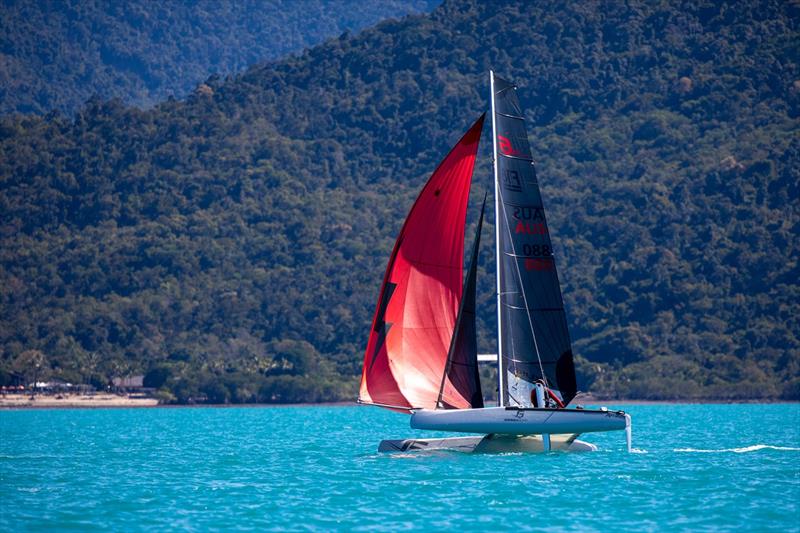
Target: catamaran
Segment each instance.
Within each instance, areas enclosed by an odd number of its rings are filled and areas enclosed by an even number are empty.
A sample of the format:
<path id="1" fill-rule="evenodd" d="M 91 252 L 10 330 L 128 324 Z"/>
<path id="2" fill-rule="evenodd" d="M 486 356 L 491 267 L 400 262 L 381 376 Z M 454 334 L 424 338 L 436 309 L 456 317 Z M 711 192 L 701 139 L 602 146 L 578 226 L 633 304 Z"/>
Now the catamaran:
<path id="1" fill-rule="evenodd" d="M 497 321 L 497 406 L 484 406 L 479 375 L 475 317 L 477 265 L 486 198 L 483 202 L 465 279 L 463 273 L 466 214 L 473 171 L 485 115 L 479 118 L 439 164 L 415 201 L 397 238 L 382 283 L 365 354 L 358 402 L 411 414 L 411 428 L 477 434 L 462 438 L 383 440 L 378 447 L 380 451 L 451 449 L 466 451 L 508 451 L 595 450 L 596 446 L 576 439 L 581 433 L 625 430 L 630 451 L 631 423 L 629 414 L 604 408 L 598 410 L 568 407 L 578 391 L 570 339 L 551 239 L 522 112 L 514 85 L 490 72 L 494 183 Z"/>

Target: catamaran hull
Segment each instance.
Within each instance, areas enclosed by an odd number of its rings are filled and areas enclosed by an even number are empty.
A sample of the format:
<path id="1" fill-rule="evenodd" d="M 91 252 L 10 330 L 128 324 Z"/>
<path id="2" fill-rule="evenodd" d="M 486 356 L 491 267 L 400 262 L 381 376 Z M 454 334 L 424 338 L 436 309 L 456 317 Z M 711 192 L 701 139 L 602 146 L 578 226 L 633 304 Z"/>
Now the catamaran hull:
<path id="1" fill-rule="evenodd" d="M 377 451 L 386 453 L 409 452 L 428 452 L 451 451 L 466 453 L 539 453 L 544 451 L 543 439 L 539 436 L 483 435 L 479 436 L 452 437 L 437 439 L 420 439 L 382 440 Z M 597 446 L 577 439 L 577 435 L 551 435 L 551 451 L 570 452 L 580 452 L 597 451 Z"/>
<path id="2" fill-rule="evenodd" d="M 618 411 L 587 410 L 579 409 L 553 409 L 497 407 L 478 409 L 438 410 L 417 410 L 412 415 L 410 423 L 412 428 L 417 429 L 475 433 L 513 435 L 572 434 L 624 430 L 630 425 L 630 419 L 624 412 Z"/>

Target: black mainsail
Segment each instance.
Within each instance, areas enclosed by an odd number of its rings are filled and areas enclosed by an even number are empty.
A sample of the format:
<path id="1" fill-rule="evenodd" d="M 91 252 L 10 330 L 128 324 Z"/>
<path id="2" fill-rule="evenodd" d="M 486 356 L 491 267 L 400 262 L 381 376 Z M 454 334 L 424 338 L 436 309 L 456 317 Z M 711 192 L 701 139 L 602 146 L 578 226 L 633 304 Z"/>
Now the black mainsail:
<path id="1" fill-rule="evenodd" d="M 543 380 L 547 388 L 566 406 L 576 394 L 576 381 L 569 332 L 548 228 L 523 116 L 514 85 L 492 74 L 492 102 L 495 172 L 498 315 L 498 365 L 501 405 L 530 407 L 535 403 L 534 383 Z"/>

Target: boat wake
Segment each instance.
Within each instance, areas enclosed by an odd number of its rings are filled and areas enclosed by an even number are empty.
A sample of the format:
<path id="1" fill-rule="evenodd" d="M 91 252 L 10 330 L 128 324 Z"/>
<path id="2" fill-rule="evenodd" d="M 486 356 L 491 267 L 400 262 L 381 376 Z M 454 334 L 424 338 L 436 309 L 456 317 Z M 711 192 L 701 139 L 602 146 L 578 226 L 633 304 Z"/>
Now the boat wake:
<path id="1" fill-rule="evenodd" d="M 746 453 L 759 451 L 767 449 L 769 450 L 784 451 L 800 451 L 800 448 L 796 447 L 775 446 L 762 444 L 758 444 L 739 448 L 732 448 L 712 450 L 706 449 L 683 448 L 672 450 L 676 452 L 691 453 Z"/>

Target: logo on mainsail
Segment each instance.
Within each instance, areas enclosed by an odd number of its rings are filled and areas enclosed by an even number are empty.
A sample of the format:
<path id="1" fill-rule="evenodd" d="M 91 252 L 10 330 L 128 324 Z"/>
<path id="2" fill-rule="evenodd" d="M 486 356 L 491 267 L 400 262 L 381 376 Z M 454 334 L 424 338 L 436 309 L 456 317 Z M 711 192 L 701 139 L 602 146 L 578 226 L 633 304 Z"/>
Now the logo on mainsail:
<path id="1" fill-rule="evenodd" d="M 508 137 L 498 134 L 498 146 L 502 154 L 510 156 L 519 157 L 523 155 L 522 152 L 514 148 L 512 141 Z"/>
<path id="2" fill-rule="evenodd" d="M 506 189 L 511 191 L 522 192 L 522 185 L 520 180 L 519 173 L 515 170 L 507 169 L 504 175 L 503 185 Z"/>

